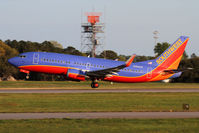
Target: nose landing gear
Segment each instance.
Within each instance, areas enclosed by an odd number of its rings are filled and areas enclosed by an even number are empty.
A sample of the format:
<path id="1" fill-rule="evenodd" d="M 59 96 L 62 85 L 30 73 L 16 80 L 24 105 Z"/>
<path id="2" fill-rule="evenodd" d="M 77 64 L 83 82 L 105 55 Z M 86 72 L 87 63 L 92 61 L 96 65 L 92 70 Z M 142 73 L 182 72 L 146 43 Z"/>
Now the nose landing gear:
<path id="1" fill-rule="evenodd" d="M 22 69 L 20 69 L 20 72 L 26 73 L 26 77 L 24 78 L 29 79 L 30 78 L 29 74 L 30 76 L 30 71 Z"/>
<path id="2" fill-rule="evenodd" d="M 30 77 L 28 73 L 26 76 L 26 79 L 29 79 Z"/>

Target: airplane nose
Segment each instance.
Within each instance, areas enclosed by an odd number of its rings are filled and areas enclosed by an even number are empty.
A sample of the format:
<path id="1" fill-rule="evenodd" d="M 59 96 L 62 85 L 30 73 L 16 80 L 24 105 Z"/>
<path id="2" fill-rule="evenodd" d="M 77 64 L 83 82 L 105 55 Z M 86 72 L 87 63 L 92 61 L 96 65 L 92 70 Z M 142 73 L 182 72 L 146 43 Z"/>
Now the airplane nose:
<path id="1" fill-rule="evenodd" d="M 8 61 L 11 65 L 13 61 L 13 58 L 9 58 L 11 59 L 8 59 Z"/>
<path id="2" fill-rule="evenodd" d="M 11 58 L 7 61 L 12 65 L 17 66 L 17 63 L 15 59 L 17 57 L 12 57 L 14 58 Z"/>

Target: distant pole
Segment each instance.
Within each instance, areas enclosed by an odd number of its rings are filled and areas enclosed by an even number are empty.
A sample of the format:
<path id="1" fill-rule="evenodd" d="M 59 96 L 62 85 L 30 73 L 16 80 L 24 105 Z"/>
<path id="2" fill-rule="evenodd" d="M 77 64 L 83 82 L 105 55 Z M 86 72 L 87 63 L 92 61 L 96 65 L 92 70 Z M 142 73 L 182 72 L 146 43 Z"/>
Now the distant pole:
<path id="1" fill-rule="evenodd" d="M 159 37 L 159 35 L 158 37 L 159 33 L 156 29 L 153 33 L 154 36 L 153 37 L 155 40 L 155 46 L 157 44 L 157 40 Z"/>

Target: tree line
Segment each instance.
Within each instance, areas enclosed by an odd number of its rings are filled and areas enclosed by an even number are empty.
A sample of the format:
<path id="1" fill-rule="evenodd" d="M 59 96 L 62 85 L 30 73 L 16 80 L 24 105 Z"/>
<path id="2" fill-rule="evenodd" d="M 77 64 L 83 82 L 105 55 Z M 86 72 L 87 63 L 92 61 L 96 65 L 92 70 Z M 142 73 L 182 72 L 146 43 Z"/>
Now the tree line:
<path id="1" fill-rule="evenodd" d="M 18 80 L 23 80 L 25 79 L 25 75 L 24 73 L 20 73 L 19 70 L 9 64 L 8 61 L 9 58 L 14 57 L 21 53 L 28 52 L 51 52 L 67 54 L 83 56 L 87 56 L 91 53 L 83 53 L 71 46 L 66 47 L 68 48 L 63 48 L 63 46 L 57 42 L 55 41 L 45 41 L 41 43 L 21 40 L 22 41 L 12 40 L 1 41 L 0 39 L 0 80 L 5 80 L 9 78 L 11 76 Z M 181 77 L 174 79 L 173 82 L 199 82 L 199 57 L 197 57 L 197 55 L 193 53 L 189 59 L 185 51 L 182 60 L 179 66 L 179 68 L 197 68 L 191 71 L 184 71 Z M 154 59 L 158 56 L 170 46 L 170 44 L 166 42 L 162 42 L 164 43 L 157 43 L 154 48 L 154 52 L 155 56 L 147 56 L 143 55 L 139 56 L 139 55 L 135 58 L 134 62 L 144 61 L 147 60 Z M 99 58 L 103 58 L 122 61 L 125 61 L 131 56 L 127 55 L 118 55 L 115 51 L 109 50 L 105 50 L 107 51 L 104 51 L 95 57 Z M 28 80 L 52 80 L 50 81 L 59 80 L 64 80 L 63 76 L 57 75 L 51 75 L 39 73 L 31 72 L 30 75 L 30 79 Z"/>

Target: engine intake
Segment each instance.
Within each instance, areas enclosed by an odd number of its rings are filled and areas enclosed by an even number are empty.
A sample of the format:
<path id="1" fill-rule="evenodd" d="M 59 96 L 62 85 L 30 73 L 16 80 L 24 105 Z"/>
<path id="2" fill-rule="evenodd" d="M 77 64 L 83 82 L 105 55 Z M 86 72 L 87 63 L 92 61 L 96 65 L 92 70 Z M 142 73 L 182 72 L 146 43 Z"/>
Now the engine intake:
<path id="1" fill-rule="evenodd" d="M 85 81 L 85 76 L 84 72 L 80 71 L 82 70 L 72 69 L 68 69 L 66 76 L 67 79 L 70 79 L 78 81 Z"/>

